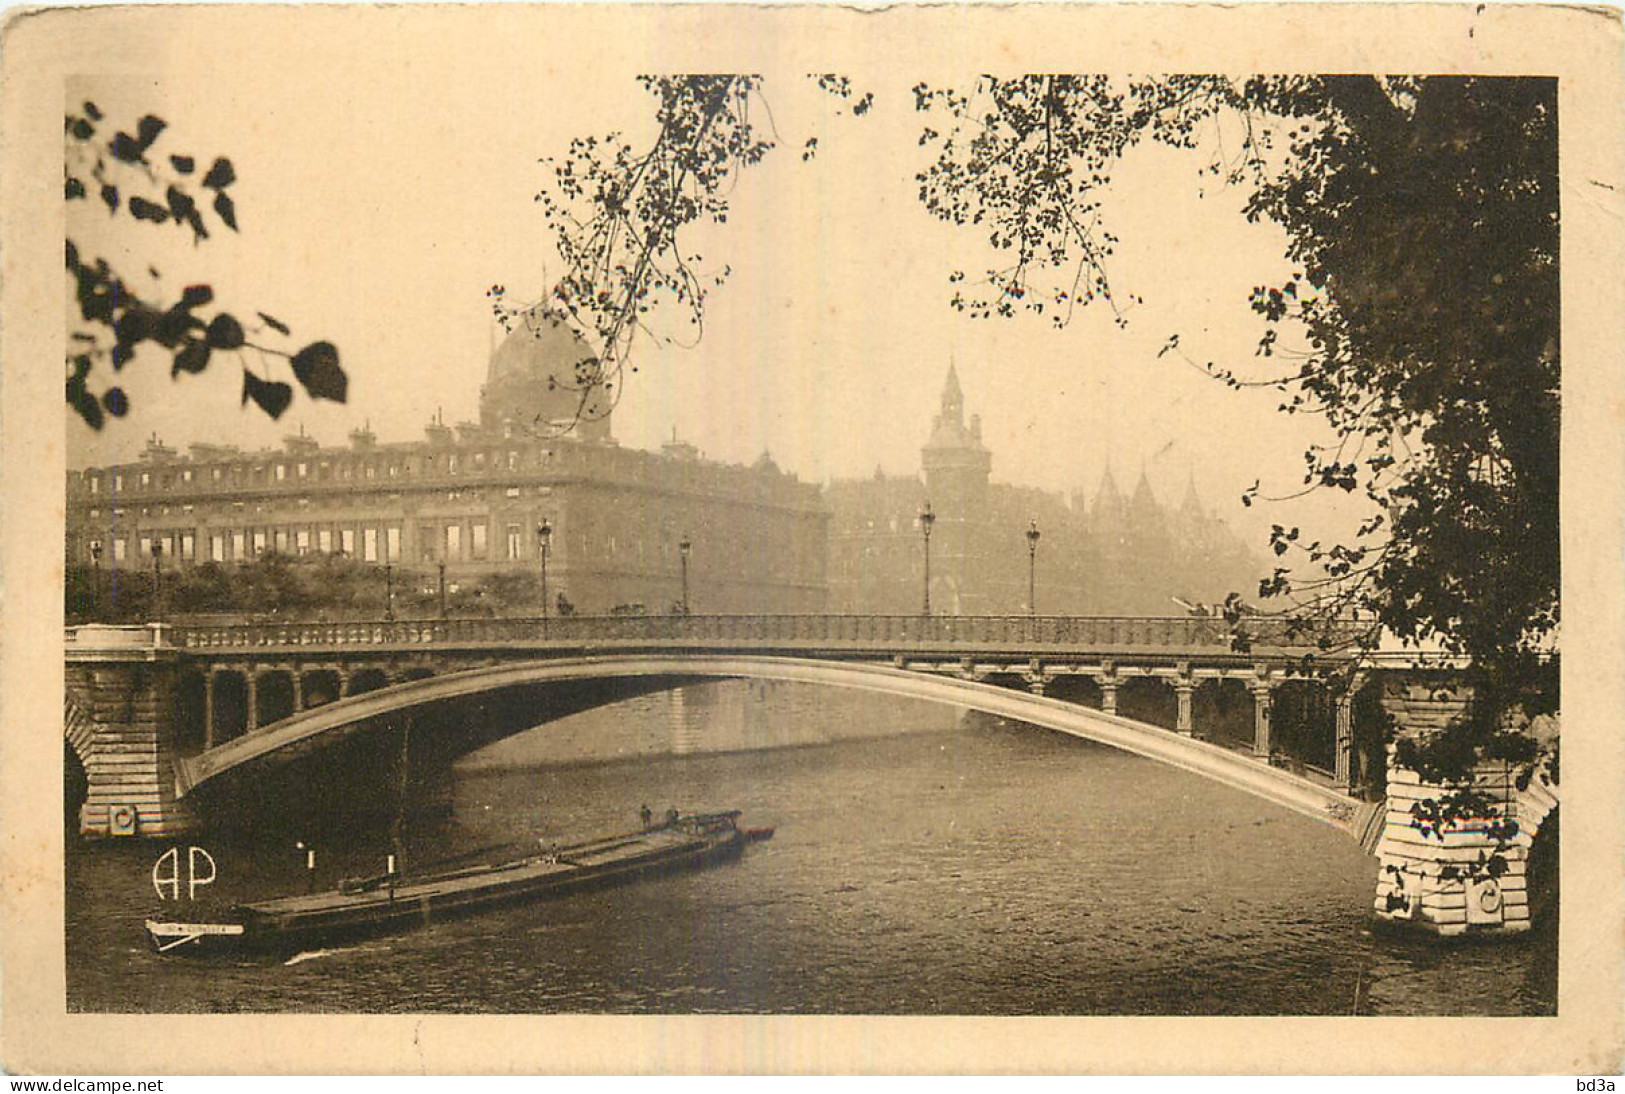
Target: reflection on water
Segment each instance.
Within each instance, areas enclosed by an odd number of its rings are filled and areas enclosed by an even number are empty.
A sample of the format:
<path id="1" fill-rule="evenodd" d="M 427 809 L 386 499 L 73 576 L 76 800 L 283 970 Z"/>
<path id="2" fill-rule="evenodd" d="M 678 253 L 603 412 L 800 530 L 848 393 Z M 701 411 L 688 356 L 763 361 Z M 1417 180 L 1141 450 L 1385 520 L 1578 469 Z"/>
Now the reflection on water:
<path id="1" fill-rule="evenodd" d="M 636 825 L 638 807 L 743 808 L 746 822 L 777 825 L 773 841 L 749 847 L 740 862 L 432 925 L 404 934 L 287 957 L 188 962 L 147 952 L 139 924 L 158 907 L 148 876 L 159 846 L 71 843 L 67 862 L 69 1008 L 90 1011 L 516 1012 L 740 1012 L 922 1014 L 1549 1014 L 1555 1002 L 1554 935 L 1523 944 L 1445 947 L 1370 934 L 1367 916 L 1376 866 L 1346 836 L 1257 800 L 1158 764 L 1023 726 L 986 726 L 759 752 L 652 757 L 568 766 L 462 770 L 455 785 L 453 815 L 411 834 L 409 852 L 418 861 L 516 841 L 609 831 Z M 217 845 L 220 900 L 282 894 L 303 884 L 291 832 L 257 847 Z M 387 843 L 384 832 L 352 831 L 320 848 L 321 883 L 374 868 Z"/>

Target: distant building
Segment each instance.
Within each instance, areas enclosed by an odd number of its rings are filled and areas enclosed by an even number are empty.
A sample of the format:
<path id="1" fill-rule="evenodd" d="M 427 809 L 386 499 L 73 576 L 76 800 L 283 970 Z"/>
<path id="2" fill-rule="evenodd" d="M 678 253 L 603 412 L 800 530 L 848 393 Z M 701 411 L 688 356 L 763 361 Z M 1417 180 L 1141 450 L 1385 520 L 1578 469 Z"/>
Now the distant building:
<path id="1" fill-rule="evenodd" d="M 153 439 L 138 462 L 69 475 L 66 548 L 69 561 L 89 566 L 98 547 L 103 568 L 150 567 L 155 544 L 167 568 L 239 564 L 271 551 L 293 556 L 335 554 L 430 575 L 444 562 L 449 577 L 539 570 L 538 525 L 550 525 L 549 585 L 584 613 L 641 603 L 650 612 L 668 611 L 682 599 L 682 541 L 689 540 L 689 605 L 694 612 L 817 611 L 825 608 L 827 516 L 819 490 L 763 460 L 751 468 L 709 462 L 676 438 L 658 454 L 619 448 L 612 439 L 607 408 L 582 409 L 572 381 L 587 346 L 563 324 L 533 312 L 493 350 L 477 423 L 431 422 L 422 441 L 380 444 L 367 428 L 352 432 L 348 447 L 325 447 L 301 433 L 287 438 L 283 449 L 245 452 L 223 444 L 193 444 L 185 455 Z"/>
<path id="2" fill-rule="evenodd" d="M 937 415 L 921 453 L 922 475 L 835 481 L 825 490 L 831 512 L 829 574 L 832 611 L 916 613 L 924 607 L 925 538 L 920 516 L 928 501 L 933 515 L 930 540 L 931 608 L 937 614 L 1015 614 L 1028 612 L 1030 583 L 1039 614 L 1181 614 L 1186 604 L 1219 603 L 1231 592 L 1253 595 L 1260 570 L 1250 551 L 1200 503 L 1192 482 L 1179 509 L 1169 512 L 1158 503 L 1143 470 L 1133 495 L 1124 500 L 1108 468 L 1091 504 L 1075 491 L 1070 501 L 1057 493 L 991 482 L 992 456 L 983 443 L 979 416 L 967 418 L 957 370 L 950 366 Z M 1033 554 L 1027 533 L 1035 523 L 1040 535 Z"/>

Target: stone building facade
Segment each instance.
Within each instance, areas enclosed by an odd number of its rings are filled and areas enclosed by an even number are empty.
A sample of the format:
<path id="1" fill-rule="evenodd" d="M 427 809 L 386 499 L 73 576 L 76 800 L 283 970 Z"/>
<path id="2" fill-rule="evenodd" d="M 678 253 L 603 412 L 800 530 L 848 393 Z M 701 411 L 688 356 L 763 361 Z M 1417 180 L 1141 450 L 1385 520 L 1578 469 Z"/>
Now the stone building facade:
<path id="1" fill-rule="evenodd" d="M 1229 592 L 1255 592 L 1261 567 L 1240 540 L 1203 506 L 1191 484 L 1180 507 L 1170 510 L 1158 502 L 1143 470 L 1133 494 L 1125 498 L 1108 469 L 1092 500 L 991 481 L 992 456 L 984 444 L 979 416 L 967 416 L 957 369 L 950 365 L 937 414 L 921 452 L 921 475 L 835 481 L 825 490 L 831 512 L 829 577 L 834 611 L 916 614 L 923 609 L 926 544 L 920 514 L 930 503 L 930 603 L 933 614 L 1160 615 L 1183 614 L 1181 603 L 1219 603 Z M 1034 545 L 1027 534 L 1036 526 L 1040 536 Z"/>
<path id="2" fill-rule="evenodd" d="M 430 423 L 423 441 L 381 444 L 367 428 L 352 432 L 348 447 L 323 446 L 302 434 L 288 437 L 282 450 L 243 451 L 227 445 L 194 444 L 183 454 L 153 439 L 138 462 L 69 474 L 66 558 L 71 565 L 150 570 L 155 546 L 165 569 L 246 562 L 272 551 L 294 557 L 339 554 L 421 577 L 444 565 L 449 579 L 506 572 L 536 572 L 540 566 L 539 524 L 549 524 L 548 583 L 582 613 L 608 612 L 629 604 L 664 613 L 683 599 L 683 541 L 692 544 L 687 561 L 689 607 L 694 612 L 816 611 L 824 609 L 827 515 L 818 486 L 800 482 L 763 459 L 754 468 L 715 463 L 674 438 L 659 454 L 620 448 L 610 435 L 608 413 L 582 407 L 568 381 L 585 346 L 568 329 L 541 316 L 530 316 L 494 348 L 477 423 Z"/>

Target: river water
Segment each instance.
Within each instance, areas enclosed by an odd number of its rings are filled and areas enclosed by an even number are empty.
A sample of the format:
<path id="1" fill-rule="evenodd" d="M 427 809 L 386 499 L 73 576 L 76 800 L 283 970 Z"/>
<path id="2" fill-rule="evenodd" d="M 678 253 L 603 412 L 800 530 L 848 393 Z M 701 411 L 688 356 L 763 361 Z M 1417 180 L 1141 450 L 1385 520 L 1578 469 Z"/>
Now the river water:
<path id="1" fill-rule="evenodd" d="M 1512 945 L 1442 946 L 1370 932 L 1375 862 L 1337 831 L 1187 773 L 1081 741 L 1015 724 L 983 721 L 932 732 L 768 750 L 459 769 L 449 815 L 410 832 L 409 854 L 437 858 L 519 838 L 578 836 L 635 827 L 639 805 L 744 809 L 744 823 L 776 825 L 778 833 L 731 864 L 488 913 L 330 950 L 284 957 L 183 960 L 151 954 L 139 933 L 142 918 L 161 910 L 150 879 L 158 844 L 68 843 L 67 999 L 71 1010 L 165 1012 L 831 1013 L 958 1015 L 1225 1014 L 1539 1014 L 1555 1012 L 1555 931 Z M 202 835 L 220 874 L 207 890 L 223 900 L 279 895 L 299 887 L 303 858 L 288 839 L 236 846 Z M 378 867 L 385 834 L 357 829 L 323 841 L 318 858 L 321 885 Z"/>

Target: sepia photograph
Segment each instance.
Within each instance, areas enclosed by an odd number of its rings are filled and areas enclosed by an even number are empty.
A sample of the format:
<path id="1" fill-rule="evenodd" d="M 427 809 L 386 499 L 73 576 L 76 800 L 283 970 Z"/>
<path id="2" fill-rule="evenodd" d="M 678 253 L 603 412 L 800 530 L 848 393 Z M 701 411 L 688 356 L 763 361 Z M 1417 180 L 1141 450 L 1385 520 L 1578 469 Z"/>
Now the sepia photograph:
<path id="1" fill-rule="evenodd" d="M 7 1011 L 7 1069 L 62 1070 L 101 1051 L 161 1072 L 155 1020 L 295 1016 L 327 1054 L 196 1056 L 204 1070 L 394 1070 L 407 1040 L 429 1070 L 1394 1070 L 1618 1070 L 1619 778 L 1619 716 L 1619 18 L 1572 9 L 1098 8 L 421 7 L 35 10 L 7 23 L 6 653 L 8 819 L 27 776 L 30 884 L 7 901 L 7 928 L 28 908 L 29 957 L 11 959 Z M 664 1048 L 663 1028 L 739 1039 L 741 1018 L 858 1018 L 847 1054 L 796 1055 L 770 1039 L 733 1055 Z M 1190 1040 L 1084 1047 L 1093 1020 L 1258 1018 L 1259 1050 L 1197 1024 Z M 871 1046 L 900 1017 L 966 1030 L 960 1050 Z M 1268 1019 L 1344 1018 L 1318 1058 Z M 352 1016 L 414 1016 L 349 1058 Z M 1417 33 L 1382 56 L 1350 45 L 1396 17 Z M 580 1029 L 595 1048 L 511 1044 L 512 1031 Z M 1540 1019 L 1522 1053 L 1473 1019 Z M 116 1031 L 97 1051 L 66 1032 Z"/>

